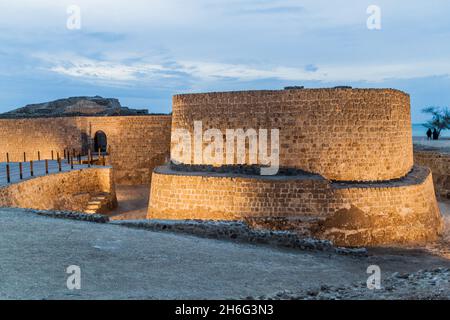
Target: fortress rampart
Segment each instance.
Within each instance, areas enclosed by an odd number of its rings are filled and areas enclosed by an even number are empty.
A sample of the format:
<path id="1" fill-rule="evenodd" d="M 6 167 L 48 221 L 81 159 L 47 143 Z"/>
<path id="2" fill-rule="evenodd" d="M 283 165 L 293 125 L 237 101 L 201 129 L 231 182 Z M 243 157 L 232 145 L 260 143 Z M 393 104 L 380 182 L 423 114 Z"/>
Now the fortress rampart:
<path id="1" fill-rule="evenodd" d="M 173 98 L 171 156 L 176 165 L 157 168 L 153 174 L 148 218 L 177 219 L 252 220 L 252 225 L 277 228 L 277 218 L 295 220 L 309 230 L 316 237 L 333 240 L 337 245 L 377 245 L 424 242 L 436 239 L 442 230 L 442 222 L 434 191 L 430 169 L 414 165 L 409 96 L 402 92 L 390 89 L 340 89 L 316 89 L 234 92 L 178 95 Z M 224 133 L 228 129 L 279 129 L 279 163 L 283 173 L 273 176 L 234 173 L 216 163 L 197 159 L 192 152 L 190 162 L 173 151 L 179 142 L 176 132 L 182 129 L 195 136 L 194 124 L 197 120 L 202 123 L 202 130 L 217 129 Z M 203 166 L 220 166 L 217 171 L 197 170 Z M 264 164 L 252 163 L 248 156 L 242 165 L 247 166 Z M 291 176 L 285 172 L 295 172 Z"/>
<path id="2" fill-rule="evenodd" d="M 226 174 L 184 173 L 173 171 L 166 167 L 159 167 L 153 174 L 149 219 L 184 219 L 235 220 L 275 218 L 284 218 L 300 221 L 307 221 L 313 235 L 318 237 L 332 240 L 339 245 L 373 245 L 391 243 L 406 243 L 421 242 L 435 239 L 442 228 L 439 209 L 435 198 L 431 174 L 429 169 L 422 167 L 415 167 L 411 174 L 404 178 L 396 181 L 367 184 L 361 183 L 333 183 L 319 176 L 299 176 L 271 177 L 234 175 Z"/>
<path id="3" fill-rule="evenodd" d="M 393 89 L 337 89 L 314 89 L 234 92 L 178 95 L 173 98 L 173 116 L 154 116 L 75 117 L 0 120 L 0 157 L 6 161 L 6 152 L 11 162 L 23 161 L 23 152 L 27 154 L 27 160 L 37 160 L 39 150 L 41 159 L 50 158 L 52 151 L 62 156 L 65 149 L 82 152 L 93 149 L 95 135 L 100 132 L 106 136 L 110 153 L 108 161 L 112 165 L 114 181 L 120 184 L 151 184 L 148 218 L 177 219 L 251 220 L 253 225 L 277 228 L 276 219 L 288 219 L 307 226 L 314 236 L 331 240 L 340 245 L 373 245 L 430 241 L 437 238 L 443 228 L 430 170 L 414 164 L 409 101 L 409 95 Z M 254 164 L 249 157 L 235 167 L 228 167 L 212 162 L 206 157 L 196 158 L 192 152 L 190 162 L 181 161 L 174 152 L 176 132 L 182 129 L 193 137 L 194 122 L 202 122 L 202 134 L 209 129 L 217 129 L 224 133 L 228 130 L 279 129 L 279 164 L 282 170 L 275 176 L 255 175 L 252 170 L 265 165 L 258 159 Z M 86 180 L 86 188 L 103 189 L 94 182 L 105 179 L 86 171 L 57 174 L 22 182 L 0 190 L 0 205 L 32 207 L 39 209 L 74 207 L 76 190 L 74 179 Z M 438 174 L 448 168 L 445 161 L 441 161 L 433 168 Z M 416 162 L 428 165 L 427 156 L 417 154 Z M 161 167 L 171 154 L 174 165 Z M 209 143 L 204 141 L 202 147 L 206 147 Z M 218 171 L 207 172 L 212 167 Z M 438 181 L 447 179 L 438 176 Z M 41 186 L 42 181 L 50 186 Z M 248 152 L 249 140 L 245 145 Z"/>
<path id="4" fill-rule="evenodd" d="M 349 181 L 378 181 L 400 178 L 408 174 L 413 165 L 413 156 L 409 96 L 401 91 L 389 89 L 304 89 L 300 90 L 254 91 L 178 95 L 173 97 L 172 148 L 177 142 L 173 133 L 178 129 L 187 129 L 193 134 L 194 121 L 201 121 L 205 130 L 215 128 L 224 132 L 228 129 L 249 128 L 280 129 L 280 166 L 300 169 L 321 175 L 327 179 Z M 172 159 L 183 162 L 172 153 Z M 251 164 L 247 158 L 246 164 Z"/>
<path id="5" fill-rule="evenodd" d="M 39 150 L 41 159 L 50 159 L 52 150 L 56 160 L 57 152 L 62 158 L 65 149 L 78 152 L 86 151 L 89 146 L 93 150 L 93 140 L 96 132 L 101 131 L 106 134 L 108 146 L 110 146 L 111 154 L 110 161 L 115 171 L 115 181 L 120 184 L 149 184 L 153 168 L 164 163 L 169 156 L 171 116 L 156 116 L 150 115 L 145 116 L 91 117 L 71 117 L 27 119 L 0 119 L 0 161 L 6 161 L 6 153 L 9 153 L 9 160 L 13 162 L 23 161 L 25 151 L 27 160 L 37 160 Z"/>

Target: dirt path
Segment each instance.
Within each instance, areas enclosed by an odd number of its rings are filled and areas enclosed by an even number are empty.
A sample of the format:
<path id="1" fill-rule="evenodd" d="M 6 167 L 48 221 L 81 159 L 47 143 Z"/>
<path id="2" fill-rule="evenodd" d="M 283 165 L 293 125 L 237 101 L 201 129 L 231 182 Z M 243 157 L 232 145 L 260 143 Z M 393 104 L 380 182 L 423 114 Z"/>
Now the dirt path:
<path id="1" fill-rule="evenodd" d="M 149 186 L 144 185 L 130 186 L 126 186 L 120 185 L 116 187 L 116 191 L 118 202 L 118 207 L 113 211 L 108 214 L 112 220 L 134 220 L 145 219 L 147 214 L 150 190 Z"/>

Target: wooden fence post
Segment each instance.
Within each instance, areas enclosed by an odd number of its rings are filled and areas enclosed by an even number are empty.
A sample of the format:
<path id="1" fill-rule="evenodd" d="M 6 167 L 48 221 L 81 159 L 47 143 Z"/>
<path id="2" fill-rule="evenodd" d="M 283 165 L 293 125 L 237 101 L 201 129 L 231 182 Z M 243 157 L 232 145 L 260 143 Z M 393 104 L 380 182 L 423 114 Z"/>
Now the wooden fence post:
<path id="1" fill-rule="evenodd" d="M 49 174 L 48 161 L 46 158 L 45 163 L 45 170 L 47 176 Z"/>
<path id="2" fill-rule="evenodd" d="M 30 176 L 33 177 L 34 175 L 33 161 L 31 159 L 30 161 Z"/>
<path id="3" fill-rule="evenodd" d="M 7 183 L 10 183 L 11 182 L 10 173 L 10 165 L 8 164 L 6 164 L 6 169 L 7 179 Z"/>
<path id="4" fill-rule="evenodd" d="M 23 169 L 22 162 L 19 162 L 19 174 L 20 180 L 23 180 Z"/>

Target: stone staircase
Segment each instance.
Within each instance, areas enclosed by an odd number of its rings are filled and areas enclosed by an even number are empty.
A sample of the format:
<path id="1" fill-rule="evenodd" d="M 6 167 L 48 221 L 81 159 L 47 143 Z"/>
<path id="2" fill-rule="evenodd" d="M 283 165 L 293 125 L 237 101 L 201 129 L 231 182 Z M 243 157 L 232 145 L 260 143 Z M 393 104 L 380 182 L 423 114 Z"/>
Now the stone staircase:
<path id="1" fill-rule="evenodd" d="M 106 193 L 97 193 L 99 194 L 92 195 L 86 206 L 84 212 L 88 214 L 92 214 L 105 213 L 108 209 L 108 196 L 110 196 Z"/>

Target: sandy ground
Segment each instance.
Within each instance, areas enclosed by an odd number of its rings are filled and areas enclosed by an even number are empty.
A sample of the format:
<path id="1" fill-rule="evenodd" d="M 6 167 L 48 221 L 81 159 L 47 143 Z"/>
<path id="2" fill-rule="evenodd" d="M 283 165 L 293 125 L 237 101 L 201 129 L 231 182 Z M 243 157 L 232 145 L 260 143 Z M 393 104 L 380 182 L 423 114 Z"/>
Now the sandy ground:
<path id="1" fill-rule="evenodd" d="M 0 209 L 0 299 L 203 299 L 255 297 L 274 294 L 281 291 L 314 288 L 325 286 L 344 287 L 367 279 L 367 266 L 376 264 L 380 266 L 383 278 L 396 272 L 409 273 L 423 269 L 450 268 L 450 260 L 421 250 L 389 249 L 371 250 L 369 257 L 346 256 L 314 251 L 305 251 L 208 239 L 172 233 L 138 230 L 112 224 L 99 224 L 38 216 L 19 209 Z M 71 265 L 81 266 L 81 290 L 71 291 L 66 288 L 66 268 Z"/>
<path id="2" fill-rule="evenodd" d="M 115 187 L 118 201 L 118 207 L 114 210 L 108 213 L 108 216 L 110 216 L 111 220 L 134 220 L 145 219 L 147 214 L 149 199 L 150 191 L 150 187 L 146 185 L 141 185 L 129 186 L 119 185 Z"/>

